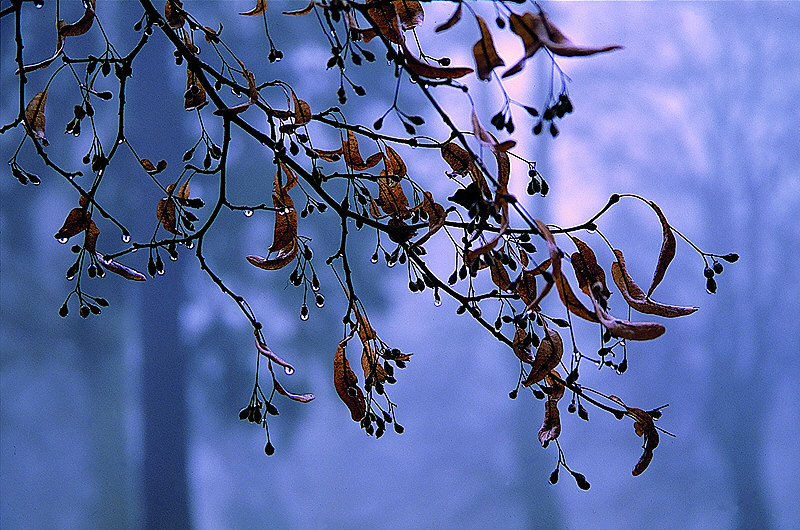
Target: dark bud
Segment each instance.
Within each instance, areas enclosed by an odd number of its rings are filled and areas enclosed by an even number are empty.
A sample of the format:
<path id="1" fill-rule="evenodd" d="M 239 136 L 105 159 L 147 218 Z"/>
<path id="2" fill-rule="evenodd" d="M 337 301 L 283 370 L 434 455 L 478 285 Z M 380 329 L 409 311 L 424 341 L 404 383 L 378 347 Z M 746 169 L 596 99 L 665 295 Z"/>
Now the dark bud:
<path id="1" fill-rule="evenodd" d="M 539 113 L 537 109 L 529 106 L 523 106 L 523 107 L 529 115 L 530 115 L 534 117 L 538 117 Z"/>
<path id="2" fill-rule="evenodd" d="M 411 281 L 410 279 L 408 287 L 409 287 L 410 292 L 417 292 L 417 286 L 416 281 Z"/>
<path id="3" fill-rule="evenodd" d="M 714 277 L 714 270 L 711 268 L 707 266 L 706 266 L 704 270 L 704 276 L 708 279 L 710 279 Z"/>
<path id="4" fill-rule="evenodd" d="M 68 307 L 66 303 L 60 307 L 58 313 L 59 316 L 63 318 L 67 316 L 68 314 Z"/>
<path id="5" fill-rule="evenodd" d="M 357 66 L 362 64 L 362 59 L 360 55 L 353 53 L 351 55 L 351 59 L 353 63 L 353 64 L 357 65 Z"/>
<path id="6" fill-rule="evenodd" d="M 626 372 L 628 367 L 627 359 L 625 357 L 619 365 L 618 364 L 617 370 L 620 374 Z"/>
<path id="7" fill-rule="evenodd" d="M 588 412 L 586 410 L 583 406 L 584 405 L 579 405 L 578 408 L 578 416 L 582 419 L 586 421 L 590 421 L 589 420 Z"/>
<path id="8" fill-rule="evenodd" d="M 443 57 L 438 61 L 440 65 L 445 66 L 449 66 L 451 63 L 451 59 L 448 57 Z"/>
<path id="9" fill-rule="evenodd" d="M 575 368 L 569 373 L 567 378 L 566 381 L 567 385 L 570 385 L 576 382 L 579 376 L 579 374 L 577 368 Z"/>
<path id="10" fill-rule="evenodd" d="M 104 77 L 108 75 L 111 71 L 111 67 L 110 62 L 106 61 L 104 61 L 101 66 L 101 72 Z"/>
<path id="11" fill-rule="evenodd" d="M 735 253 L 731 253 L 720 257 L 723 259 L 728 262 L 733 263 L 739 260 L 739 255 Z"/>
<path id="12" fill-rule="evenodd" d="M 549 131 L 552 137 L 554 138 L 558 136 L 559 132 L 559 131 L 555 124 L 551 122 L 550 126 Z"/>
<path id="13" fill-rule="evenodd" d="M 88 306 L 89 308 L 91 313 L 97 315 L 101 313 L 101 309 L 98 306 L 94 305 L 90 305 Z"/>
<path id="14" fill-rule="evenodd" d="M 383 121 L 383 117 L 379 118 L 373 123 L 373 125 L 374 129 L 379 130 L 382 128 Z"/>
<path id="15" fill-rule="evenodd" d="M 543 127 L 543 123 L 544 122 L 540 121 L 534 125 L 533 130 L 532 130 L 535 135 L 539 135 L 542 131 Z"/>
<path id="16" fill-rule="evenodd" d="M 300 313 L 301 319 L 306 320 L 308 319 L 309 315 L 309 310 L 307 305 L 303 304 L 301 307 Z"/>
<path id="17" fill-rule="evenodd" d="M 110 100 L 113 96 L 113 94 L 109 91 L 103 91 L 96 93 L 97 97 L 103 100 Z M 109 64 L 107 63 L 106 63 L 104 64 Z"/>
<path id="18" fill-rule="evenodd" d="M 394 425 L 394 429 L 397 434 L 402 434 L 404 431 L 404 427 L 398 423 L 395 423 Z"/>
<path id="19" fill-rule="evenodd" d="M 408 134 L 413 135 L 417 132 L 416 131 L 413 125 L 409 123 L 405 122 L 403 122 L 404 128 Z"/>
<path id="20" fill-rule="evenodd" d="M 565 328 L 569 327 L 569 323 L 565 320 L 563 319 L 557 318 L 552 320 L 552 322 L 556 325 L 560 327 Z"/>
<path id="21" fill-rule="evenodd" d="M 505 127 L 505 120 L 504 116 L 502 112 L 499 112 L 491 118 L 490 122 L 496 129 L 501 130 Z"/>
<path id="22" fill-rule="evenodd" d="M 568 412 L 571 414 L 576 412 L 576 406 L 574 402 L 571 402 L 568 407 Z"/>
<path id="23" fill-rule="evenodd" d="M 715 262 L 713 266 L 713 269 L 715 273 L 720 274 L 722 273 L 724 269 L 723 265 L 719 262 Z"/>
<path id="24" fill-rule="evenodd" d="M 275 453 L 275 449 L 271 442 L 267 442 L 267 443 L 264 450 L 266 455 L 269 456 L 273 455 Z"/>
<path id="25" fill-rule="evenodd" d="M 193 156 L 194 152 L 194 148 L 193 148 L 186 151 L 181 159 L 185 162 L 190 160 Z"/>
<path id="26" fill-rule="evenodd" d="M 80 309 L 79 313 L 81 317 L 85 319 L 89 316 L 91 312 L 89 307 L 87 306 L 81 306 Z"/>
<path id="27" fill-rule="evenodd" d="M 612 337 L 612 336 L 609 330 L 607 329 L 606 329 L 603 335 L 602 339 L 604 343 L 606 343 L 610 341 Z"/>
<path id="28" fill-rule="evenodd" d="M 151 277 L 155 277 L 157 272 L 156 267 L 155 261 L 153 260 L 152 256 L 150 256 L 147 267 L 148 273 Z"/>
<path id="29" fill-rule="evenodd" d="M 707 291 L 708 293 L 712 294 L 716 293 L 717 287 L 716 281 L 712 278 L 708 278 L 707 281 L 706 285 Z"/>
<path id="30" fill-rule="evenodd" d="M 457 281 L 457 276 L 458 272 L 456 271 L 454 271 L 448 279 L 448 284 L 450 285 L 454 285 Z"/>
<path id="31" fill-rule="evenodd" d="M 142 21 L 141 19 L 135 23 L 133 27 L 133 30 L 137 32 L 141 30 L 142 26 Z M 42 0 L 37 0 L 35 1 L 41 3 L 44 1 Z"/>
<path id="32" fill-rule="evenodd" d="M 337 94 L 338 100 L 340 104 L 345 104 L 347 100 L 346 94 L 344 89 L 341 85 L 337 91 Z"/>
<path id="33" fill-rule="evenodd" d="M 80 251 L 82 247 L 78 245 L 73 245 L 71 248 L 71 252 L 76 253 L 80 252 Z"/>
<path id="34" fill-rule="evenodd" d="M 552 120 L 555 116 L 555 108 L 553 107 L 548 107 L 544 112 L 543 116 L 543 120 L 548 121 Z"/>
<path id="35" fill-rule="evenodd" d="M 368 50 L 361 50 L 365 60 L 369 62 L 374 62 L 375 60 L 375 55 L 371 52 Z"/>
<path id="36" fill-rule="evenodd" d="M 382 383 L 379 382 L 375 384 L 375 390 L 379 395 L 383 395 L 384 393 L 384 388 L 382 384 Z"/>
<path id="37" fill-rule="evenodd" d="M 409 121 L 415 125 L 419 126 L 424 125 L 425 121 L 421 116 L 417 116 L 416 115 L 412 116 L 407 117 Z"/>
<path id="38" fill-rule="evenodd" d="M 90 265 L 87 269 L 87 273 L 88 277 L 93 278 L 97 275 L 97 269 L 94 265 Z"/>
<path id="39" fill-rule="evenodd" d="M 625 416 L 625 412 L 620 410 L 615 410 L 612 412 L 616 419 L 618 420 L 622 420 Z"/>
<path id="40" fill-rule="evenodd" d="M 211 156 L 209 152 L 207 152 L 205 156 L 203 161 L 203 165 L 204 169 L 208 169 L 210 167 L 211 163 Z"/>
<path id="41" fill-rule="evenodd" d="M 103 307 L 107 307 L 109 306 L 109 302 L 106 299 L 102 298 L 96 298 L 95 301 L 99 306 Z"/>
<path id="42" fill-rule="evenodd" d="M 279 412 L 277 408 L 270 402 L 266 402 L 265 405 L 265 409 L 267 414 L 275 416 L 279 415 Z"/>
<path id="43" fill-rule="evenodd" d="M 366 95 L 366 91 L 363 86 L 357 85 L 356 84 L 353 88 L 354 92 L 359 96 L 364 96 Z"/>
<path id="44" fill-rule="evenodd" d="M 164 272 L 164 265 L 162 260 L 159 254 L 156 255 L 155 267 L 158 274 L 163 274 Z"/>
<path id="45" fill-rule="evenodd" d="M 499 16 L 498 16 L 495 21 L 497 26 L 501 29 L 503 29 L 505 26 L 505 20 Z"/>
<path id="46" fill-rule="evenodd" d="M 405 368 L 405 366 L 406 366 L 404 361 L 398 359 L 394 361 L 396 366 L 401 369 Z"/>
<path id="47" fill-rule="evenodd" d="M 509 392 L 509 398 L 512 399 L 516 399 L 518 395 L 518 391 L 516 389 Z"/>
<path id="48" fill-rule="evenodd" d="M 67 271 L 66 275 L 67 279 L 71 279 L 78 273 L 79 269 L 79 262 L 74 262 Z"/>
<path id="49" fill-rule="evenodd" d="M 461 315 L 465 313 L 467 308 L 465 307 L 467 306 L 462 305 L 457 308 L 456 313 L 459 315 Z"/>
<path id="50" fill-rule="evenodd" d="M 538 399 L 541 400 L 545 398 L 545 394 L 539 389 L 533 388 L 532 391 L 533 395 Z"/>
<path id="51" fill-rule="evenodd" d="M 322 294 L 317 294 L 315 298 L 315 303 L 318 307 L 322 308 L 324 306 L 325 300 Z"/>
<path id="52" fill-rule="evenodd" d="M 549 478 L 550 485 L 551 484 L 555 484 L 558 482 L 559 474 L 559 468 L 557 467 L 551 474 Z"/>
<path id="53" fill-rule="evenodd" d="M 574 477 L 579 488 L 583 490 L 589 490 L 591 486 L 589 482 L 588 482 L 583 474 L 579 473 L 573 472 L 573 477 Z"/>

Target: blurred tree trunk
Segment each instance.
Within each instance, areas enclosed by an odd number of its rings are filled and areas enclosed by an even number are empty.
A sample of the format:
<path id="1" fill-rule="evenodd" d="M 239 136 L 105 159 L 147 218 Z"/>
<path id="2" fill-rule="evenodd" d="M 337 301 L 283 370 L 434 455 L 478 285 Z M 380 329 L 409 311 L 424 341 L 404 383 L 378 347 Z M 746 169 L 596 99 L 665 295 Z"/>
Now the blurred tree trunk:
<path id="1" fill-rule="evenodd" d="M 190 522 L 187 480 L 188 433 L 187 374 L 188 357 L 182 343 L 177 311 L 183 292 L 182 279 L 185 273 L 181 260 L 170 267 L 165 275 L 149 280 L 142 299 L 141 316 L 143 345 L 142 404 L 144 428 L 144 448 L 142 480 L 142 498 L 146 528 L 189 528 Z"/>

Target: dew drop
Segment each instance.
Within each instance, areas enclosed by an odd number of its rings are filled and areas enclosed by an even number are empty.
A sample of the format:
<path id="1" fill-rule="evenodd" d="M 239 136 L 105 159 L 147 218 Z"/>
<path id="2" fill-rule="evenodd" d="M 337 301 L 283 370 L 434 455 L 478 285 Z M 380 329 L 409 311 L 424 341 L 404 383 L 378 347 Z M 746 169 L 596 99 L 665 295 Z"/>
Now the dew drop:
<path id="1" fill-rule="evenodd" d="M 387 261 L 387 266 L 390 268 L 394 267 L 396 263 L 396 261 L 389 261 L 388 263 Z"/>
<path id="2" fill-rule="evenodd" d="M 378 262 L 378 254 L 376 253 L 374 254 L 373 254 L 370 260 L 372 264 L 373 263 L 374 264 Z"/>
<path id="3" fill-rule="evenodd" d="M 68 281 L 72 281 L 74 279 L 74 275 L 68 275 L 67 277 L 66 275 L 66 280 Z"/>
<path id="4" fill-rule="evenodd" d="M 250 217 L 253 215 L 253 211 L 249 209 L 247 209 L 243 211 L 244 216 L 246 217 Z"/>
<path id="5" fill-rule="evenodd" d="M 442 300 L 439 298 L 435 298 L 434 300 L 434 304 L 436 307 L 440 307 L 442 304 Z"/>
<path id="6" fill-rule="evenodd" d="M 294 372 L 295 371 L 293 367 L 289 366 L 285 366 L 284 369 L 284 373 L 285 371 L 286 375 L 292 375 Z"/>
<path id="7" fill-rule="evenodd" d="M 301 314 L 301 320 L 306 321 L 309 319 L 309 313 L 306 312 Z"/>
<path id="8" fill-rule="evenodd" d="M 170 259 L 173 261 L 177 261 L 178 259 L 178 255 L 176 254 L 174 255 L 170 255 Z"/>
<path id="9" fill-rule="evenodd" d="M 121 236 L 123 243 L 130 243 L 131 239 L 131 237 L 130 235 L 126 233 Z"/>
<path id="10" fill-rule="evenodd" d="M 58 241 L 61 244 L 66 244 L 68 242 L 68 238 L 64 237 L 63 238 L 59 238 Z"/>
<path id="11" fill-rule="evenodd" d="M 117 143 L 121 145 L 122 144 L 126 141 L 125 140 L 124 138 L 120 138 Z"/>
<path id="12" fill-rule="evenodd" d="M 194 247 L 194 241 L 190 241 L 186 244 L 186 248 L 189 249 L 193 249 Z"/>
<path id="13" fill-rule="evenodd" d="M 158 276 L 159 275 L 163 275 L 165 274 L 165 270 L 163 268 L 157 271 Z"/>

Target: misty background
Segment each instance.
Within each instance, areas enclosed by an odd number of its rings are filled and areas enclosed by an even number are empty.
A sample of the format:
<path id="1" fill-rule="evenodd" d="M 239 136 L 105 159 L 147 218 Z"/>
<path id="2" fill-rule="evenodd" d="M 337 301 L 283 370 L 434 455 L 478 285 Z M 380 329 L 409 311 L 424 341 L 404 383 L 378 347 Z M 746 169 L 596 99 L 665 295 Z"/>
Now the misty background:
<path id="1" fill-rule="evenodd" d="M 544 4 L 554 22 L 578 44 L 622 44 L 625 50 L 583 59 L 559 59 L 576 112 L 561 121 L 559 138 L 521 134 L 535 122 L 515 108 L 517 154 L 533 159 L 553 190 L 545 199 L 525 196 L 526 167 L 512 163 L 512 190 L 535 216 L 564 227 L 585 221 L 614 193 L 638 193 L 659 204 L 672 224 L 707 253 L 739 252 L 741 259 L 718 276 L 718 294 L 706 294 L 702 258 L 679 239 L 677 256 L 655 298 L 663 302 L 702 307 L 694 316 L 669 321 L 662 339 L 628 346 L 629 370 L 623 375 L 582 367 L 581 381 L 647 410 L 669 403 L 658 425 L 678 436 L 662 438 L 651 465 L 641 477 L 630 476 L 642 446 L 631 425 L 590 407 L 588 423 L 562 410 L 561 444 L 570 467 L 586 475 L 593 488 L 581 492 L 565 472 L 555 487 L 546 481 L 558 458 L 554 445 L 543 451 L 536 437 L 545 407 L 527 392 L 510 401 L 519 361 L 447 301 L 435 308 L 431 293 L 409 293 L 404 268 L 369 263 L 375 237 L 363 232 L 350 243 L 356 287 L 381 338 L 415 356 L 389 391 L 406 433 L 374 440 L 357 427 L 332 387 L 332 362 L 346 305 L 323 261 L 339 247 L 334 214 L 300 219 L 300 233 L 310 238 L 327 305 L 301 322 L 302 291 L 288 284 L 289 269 L 266 273 L 247 264 L 244 255 L 264 252 L 272 237 L 272 215 L 224 212 L 205 242 L 209 265 L 252 304 L 272 348 L 298 368 L 285 385 L 318 396 L 308 406 L 277 399 L 280 416 L 269 421 L 275 456 L 264 456 L 264 431 L 236 417 L 250 397 L 255 359 L 250 324 L 200 269 L 190 251 L 182 247 L 178 262 L 166 261 L 167 274 L 136 285 L 117 278 L 86 280 L 85 289 L 110 301 L 102 316 L 58 318 L 57 311 L 72 286 L 63 276 L 75 256 L 52 237 L 77 199 L 68 184 L 44 168 L 27 144 L 17 160 L 43 179 L 40 187 L 20 186 L 7 169 L 0 181 L 0 303 L 0 525 L 5 528 L 160 527 L 230 528 L 401 527 L 795 528 L 800 520 L 799 366 L 795 362 L 800 349 L 798 252 L 800 197 L 800 4 L 791 2 L 661 3 L 596 3 Z M 260 17 L 239 17 L 253 2 L 187 2 L 185 7 L 210 26 L 224 25 L 223 36 L 262 81 L 278 78 L 291 83 L 316 112 L 335 104 L 338 73 L 324 68 L 330 49 L 313 17 L 281 18 L 279 11 L 303 7 L 304 2 L 269 2 L 270 31 L 285 60 L 270 65 Z M 127 137 L 140 156 L 170 162 L 165 178 L 177 176 L 181 154 L 200 137 L 196 116 L 181 109 L 186 65 L 175 66 L 171 48 L 157 29 L 135 64 L 129 90 Z M 98 198 L 130 228 L 135 240 L 148 240 L 156 224 L 155 206 L 161 194 L 123 151 L 106 176 Z M 598 222 L 604 234 L 623 249 L 633 276 L 647 282 L 657 258 L 662 233 L 657 219 L 644 204 L 627 199 Z M 274 173 L 270 155 L 252 140 L 235 132 L 230 154 L 231 203 L 268 201 Z M 53 83 L 47 105 L 49 155 L 76 170 L 92 135 L 71 139 L 61 133 L 79 99 L 73 78 L 63 72 Z M 419 32 L 424 51 L 469 66 L 478 30 L 468 16 L 450 31 L 434 36 L 433 27 L 447 19 L 453 6 L 445 2 L 426 5 L 426 22 Z M 352 120 L 368 125 L 391 105 L 395 85 L 388 71 L 348 66 L 348 76 L 368 89 L 368 99 L 351 94 L 343 109 Z M 6 125 L 17 113 L 12 16 L 0 19 L 0 121 Z M 134 43 L 131 27 L 142 14 L 137 1 L 100 2 L 97 16 L 121 55 Z M 52 55 L 55 1 L 40 10 L 24 9 L 26 64 Z M 550 64 L 541 53 L 505 85 L 514 99 L 541 108 L 549 84 Z M 431 154 L 399 149 L 415 179 L 439 196 L 452 193 L 452 184 L 430 169 Z M 503 98 L 497 86 L 469 80 L 485 124 L 500 108 Z M 482 6 L 500 54 L 511 65 L 522 53 L 518 37 L 494 27 L 492 6 Z M 441 130 L 414 86 L 403 83 L 400 109 L 425 116 L 434 136 Z M 104 43 L 95 29 L 66 43 L 69 54 L 102 53 Z M 469 128 L 467 99 L 434 89 L 463 128 Z M 452 255 L 437 237 L 426 246 L 445 279 L 452 269 Z M 116 99 L 98 109 L 99 135 L 107 143 L 115 125 Z M 209 204 L 216 196 L 214 176 L 197 175 L 191 189 Z M 110 225 L 102 224 L 98 247 L 108 253 L 125 247 Z M 0 135 L 0 152 L 7 161 L 23 136 L 20 129 Z M 28 94 L 39 91 L 57 65 L 29 75 Z M 592 354 L 597 330 L 577 325 L 579 343 Z M 596 235 L 585 236 L 606 268 L 613 258 Z M 332 149 L 337 137 L 319 128 L 314 145 Z M 141 250 L 121 261 L 144 271 L 147 258 Z M 75 21 L 83 9 L 62 1 L 62 17 Z M 220 124 L 206 118 L 207 131 L 220 144 Z M 387 118 L 385 131 L 401 134 L 400 124 Z"/>

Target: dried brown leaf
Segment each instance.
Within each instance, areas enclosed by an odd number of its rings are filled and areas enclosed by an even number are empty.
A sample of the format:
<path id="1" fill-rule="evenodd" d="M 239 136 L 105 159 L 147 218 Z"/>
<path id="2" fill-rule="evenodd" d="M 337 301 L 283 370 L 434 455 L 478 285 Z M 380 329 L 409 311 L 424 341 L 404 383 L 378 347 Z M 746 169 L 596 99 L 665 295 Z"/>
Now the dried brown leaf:
<path id="1" fill-rule="evenodd" d="M 537 350 L 536 355 L 529 374 L 523 384 L 526 387 L 539 382 L 545 378 L 551 371 L 557 367 L 563 354 L 563 343 L 561 337 L 555 329 L 547 328 L 546 335 L 541 341 Z"/>
<path id="2" fill-rule="evenodd" d="M 545 378 L 551 389 L 545 404 L 545 412 L 543 422 L 538 433 L 538 438 L 542 446 L 546 448 L 550 442 L 558 438 L 561 429 L 560 418 L 560 414 L 557 406 L 559 401 L 563 396 L 565 392 L 564 386 L 557 380 L 558 373 L 554 371 L 547 374 Z"/>
<path id="3" fill-rule="evenodd" d="M 384 156 L 385 172 L 387 176 L 401 178 L 407 175 L 407 168 L 402 158 L 391 146 L 387 145 L 385 147 L 386 152 Z"/>
<path id="4" fill-rule="evenodd" d="M 638 408 L 628 407 L 621 398 L 613 395 L 608 398 L 626 409 L 627 413 L 633 416 L 636 420 L 634 424 L 635 433 L 639 436 L 644 438 L 643 453 L 632 471 L 632 475 L 637 476 L 644 472 L 649 465 L 652 459 L 654 449 L 659 445 L 659 436 L 658 431 L 654 424 L 654 417 L 648 412 Z"/>
<path id="5" fill-rule="evenodd" d="M 28 103 L 25 110 L 25 116 L 30 128 L 28 132 L 33 137 L 39 140 L 43 146 L 48 146 L 50 142 L 46 139 L 45 130 L 46 121 L 45 114 L 45 107 L 48 94 L 48 89 L 37 93 Z"/>
<path id="6" fill-rule="evenodd" d="M 529 344 L 526 345 L 527 331 L 521 327 L 517 327 L 515 333 L 512 345 L 513 350 L 516 356 L 523 362 L 530 364 L 534 364 L 534 359 L 531 353 L 531 349 Z"/>
<path id="7" fill-rule="evenodd" d="M 662 226 L 663 238 L 662 245 L 652 281 L 647 294 L 648 299 L 654 290 L 662 280 L 670 263 L 673 259 L 676 253 L 676 238 L 667 220 L 659 206 L 655 202 L 649 201 L 649 204 L 656 213 Z"/>
<path id="8" fill-rule="evenodd" d="M 379 190 L 379 195 L 378 199 L 382 209 L 387 214 L 395 218 L 407 219 L 412 216 L 412 212 L 409 208 L 409 203 L 400 183 L 391 178 L 385 177 L 378 178 Z"/>
<path id="9" fill-rule="evenodd" d="M 286 374 L 288 375 L 293 374 L 295 370 L 293 366 L 273 352 L 266 344 L 261 341 L 256 331 L 255 345 L 260 354 L 265 356 L 273 362 L 283 367 Z"/>
<path id="10" fill-rule="evenodd" d="M 634 322 L 618 319 L 610 315 L 606 311 L 598 302 L 594 294 L 590 294 L 595 309 L 595 313 L 602 324 L 608 329 L 612 336 L 629 340 L 652 340 L 662 335 L 665 331 L 665 327 L 659 323 L 649 322 Z"/>
<path id="11" fill-rule="evenodd" d="M 176 29 L 183 27 L 185 23 L 185 17 L 182 11 L 183 3 L 179 0 L 167 0 L 164 10 L 166 20 L 171 28 Z"/>
<path id="12" fill-rule="evenodd" d="M 621 49 L 622 47 L 618 45 L 611 45 L 596 47 L 581 46 L 574 43 L 561 32 L 552 22 L 544 11 L 541 11 L 539 16 L 544 24 L 538 28 L 538 36 L 547 48 L 555 54 L 562 56 L 585 56 Z"/>
<path id="13" fill-rule="evenodd" d="M 91 222 L 91 216 L 85 208 L 74 208 L 69 213 L 62 226 L 54 236 L 57 239 L 70 238 L 82 232 L 88 228 Z"/>
<path id="14" fill-rule="evenodd" d="M 330 162 L 338 161 L 343 152 L 341 146 L 339 149 L 333 150 L 325 150 L 314 148 L 314 151 L 320 159 Z"/>
<path id="15" fill-rule="evenodd" d="M 84 13 L 79 20 L 72 24 L 67 24 L 59 28 L 59 34 L 63 37 L 84 35 L 90 29 L 94 21 L 96 4 L 96 0 L 90 0 L 90 2 L 86 5 Z"/>
<path id="16" fill-rule="evenodd" d="M 599 284 L 599 294 L 603 299 L 607 300 L 611 294 L 606 284 L 605 272 L 597 262 L 595 254 L 591 248 L 585 243 L 576 237 L 571 237 L 578 250 L 578 252 L 572 254 L 571 261 L 578 283 L 579 288 L 588 295 L 590 291 L 595 284 Z"/>
<path id="17" fill-rule="evenodd" d="M 423 62 L 418 59 L 403 45 L 404 55 L 404 64 L 409 71 L 421 77 L 432 79 L 457 79 L 475 71 L 468 67 L 444 67 L 431 65 Z"/>
<path id="18" fill-rule="evenodd" d="M 563 272 L 559 270 L 557 275 L 554 275 L 554 279 L 559 296 L 566 309 L 579 317 L 591 322 L 599 322 L 597 315 L 585 307 L 581 300 L 576 296 Z"/>
<path id="19" fill-rule="evenodd" d="M 457 8 L 450 17 L 449 17 L 447 21 L 435 27 L 435 32 L 441 32 L 446 30 L 452 27 L 461 19 L 462 9 L 462 3 L 458 3 Z"/>
<path id="20" fill-rule="evenodd" d="M 249 11 L 239 13 L 240 15 L 249 16 L 255 16 L 264 14 L 267 8 L 267 0 L 257 0 L 257 3 L 255 7 Z"/>
<path id="21" fill-rule="evenodd" d="M 534 271 L 528 270 L 524 270 L 517 278 L 515 282 L 516 286 L 516 292 L 527 306 L 535 300 L 537 295 L 536 276 L 537 275 Z"/>
<path id="22" fill-rule="evenodd" d="M 417 0 L 394 0 L 392 3 L 399 19 L 403 30 L 409 30 L 419 26 L 424 22 L 424 11 L 421 3 Z"/>
<path id="23" fill-rule="evenodd" d="M 84 246 L 89 252 L 96 253 L 96 242 L 100 232 L 93 220 L 90 219 L 87 227 L 85 231 L 85 239 Z"/>
<path id="24" fill-rule="evenodd" d="M 475 59 L 478 76 L 481 80 L 487 81 L 491 79 L 491 71 L 496 67 L 502 66 L 506 63 L 498 55 L 494 45 L 491 33 L 482 17 L 476 15 L 476 19 L 480 27 L 481 37 L 473 46 L 473 55 Z"/>
<path id="25" fill-rule="evenodd" d="M 611 265 L 612 276 L 623 297 L 630 306 L 632 308 L 642 313 L 656 315 L 670 318 L 688 315 L 697 311 L 698 307 L 689 307 L 669 305 L 656 302 L 648 298 L 644 292 L 630 275 L 626 268 L 623 253 L 619 250 L 613 250 L 618 260 Z"/>
<path id="26" fill-rule="evenodd" d="M 435 202 L 431 193 L 425 190 L 422 206 L 423 211 L 428 215 L 428 231 L 418 240 L 414 244 L 415 247 L 423 244 L 445 224 L 446 216 L 446 211 L 442 206 Z"/>
<path id="27" fill-rule="evenodd" d="M 451 168 L 456 175 L 464 175 L 475 165 L 469 152 L 453 142 L 448 142 L 441 147 L 441 151 L 442 157 Z"/>
<path id="28" fill-rule="evenodd" d="M 297 97 L 293 89 L 291 92 L 294 105 L 294 126 L 301 126 L 306 124 L 312 120 L 312 113 L 309 104 L 305 101 Z"/>
<path id="29" fill-rule="evenodd" d="M 511 281 L 507 270 L 503 264 L 499 259 L 489 259 L 489 266 L 493 283 L 502 291 L 510 291 Z"/>
<path id="30" fill-rule="evenodd" d="M 350 410 L 352 419 L 357 422 L 361 420 L 366 413 L 366 403 L 361 389 L 358 385 L 358 378 L 352 370 L 345 353 L 345 348 L 347 341 L 344 340 L 339 343 L 334 360 L 334 386 L 340 398 Z"/>
<path id="31" fill-rule="evenodd" d="M 111 259 L 108 259 L 99 252 L 95 252 L 95 256 L 97 257 L 99 263 L 110 272 L 117 274 L 127 279 L 138 281 L 146 281 L 146 276 L 142 273 L 134 269 L 121 264 Z"/>
<path id="32" fill-rule="evenodd" d="M 187 67 L 187 90 L 184 97 L 184 108 L 188 111 L 202 108 L 208 103 L 205 88 L 199 82 L 195 74 Z"/>
<path id="33" fill-rule="evenodd" d="M 518 35 L 523 42 L 524 50 L 524 56 L 501 76 L 504 78 L 508 77 L 522 70 L 527 60 L 535 54 L 543 45 L 537 34 L 537 28 L 541 26 L 542 22 L 538 15 L 534 15 L 529 12 L 522 15 L 511 13 L 509 16 L 510 28 L 514 33 Z"/>
<path id="34" fill-rule="evenodd" d="M 275 176 L 273 195 L 273 204 L 276 209 L 276 214 L 273 244 L 268 248 L 269 252 L 279 251 L 291 246 L 294 246 L 297 235 L 297 212 L 290 196 L 282 184 L 281 179 L 281 172 L 279 168 Z"/>
<path id="35" fill-rule="evenodd" d="M 342 142 L 342 152 L 346 165 L 354 171 L 364 171 L 373 167 L 384 157 L 381 153 L 376 158 L 374 155 L 369 157 L 367 162 L 364 161 L 360 152 L 357 138 L 353 131 L 347 130 L 347 140 Z"/>
<path id="36" fill-rule="evenodd" d="M 298 251 L 298 246 L 296 240 L 293 240 L 290 244 L 279 251 L 275 258 L 269 259 L 255 255 L 248 255 L 247 259 L 252 265 L 267 270 L 277 270 L 283 268 L 295 259 Z"/>
<path id="37" fill-rule="evenodd" d="M 306 7 L 298 10 L 290 11 L 284 11 L 283 14 L 293 16 L 302 16 L 311 13 L 313 9 L 315 4 L 315 0 L 311 0 Z"/>
<path id="38" fill-rule="evenodd" d="M 296 394 L 288 391 L 279 383 L 277 379 L 273 377 L 273 385 L 275 390 L 280 394 L 293 400 L 298 402 L 307 403 L 315 399 L 315 395 L 311 393 Z"/>

